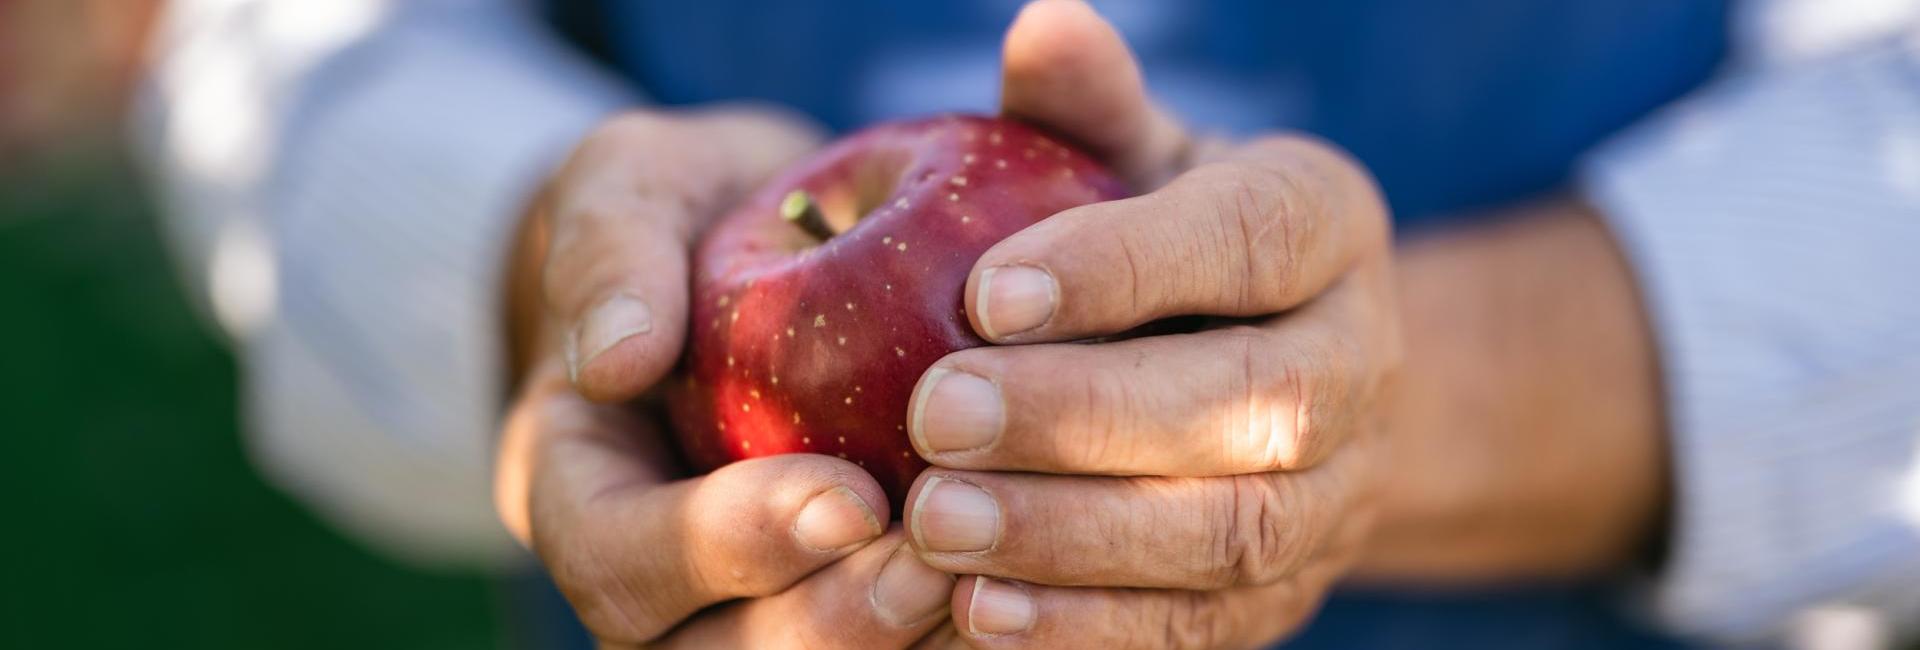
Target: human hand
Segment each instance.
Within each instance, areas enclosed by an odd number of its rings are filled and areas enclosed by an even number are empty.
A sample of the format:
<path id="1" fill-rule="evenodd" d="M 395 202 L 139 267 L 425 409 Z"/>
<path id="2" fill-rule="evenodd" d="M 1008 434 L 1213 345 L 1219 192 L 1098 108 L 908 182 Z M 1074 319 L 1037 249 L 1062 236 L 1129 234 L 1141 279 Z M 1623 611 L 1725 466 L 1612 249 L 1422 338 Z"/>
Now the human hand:
<path id="1" fill-rule="evenodd" d="M 966 306 L 976 332 L 997 345 L 956 352 L 935 364 L 916 387 L 909 426 L 917 450 L 933 464 L 908 495 L 907 526 L 921 559 L 942 571 L 972 575 L 957 584 L 952 605 L 959 636 L 980 647 L 1205 647 L 1262 645 L 1297 628 L 1356 557 L 1372 522 L 1373 403 L 1401 357 L 1386 208 L 1366 171 L 1325 144 L 1294 136 L 1270 136 L 1239 144 L 1196 143 L 1148 102 L 1133 58 L 1117 35 L 1082 2 L 1045 0 L 1028 5 L 1006 37 L 1003 110 L 1081 141 L 1151 193 L 1067 210 L 1003 241 L 980 258 L 967 285 Z M 1195 332 L 1083 344 L 1062 343 L 1120 334 L 1157 319 L 1184 315 L 1233 318 L 1238 323 Z"/>
<path id="2" fill-rule="evenodd" d="M 792 455 L 738 462 L 702 477 L 683 479 L 648 407 L 635 403 L 670 370 L 684 343 L 689 243 L 709 216 L 817 141 L 811 132 L 761 113 L 729 110 L 681 115 L 641 113 L 615 118 L 586 138 L 545 189 L 514 256 L 509 299 L 518 362 L 526 378 L 504 426 L 496 472 L 496 501 L 508 528 L 535 551 L 583 622 L 604 647 L 904 647 L 941 631 L 953 577 L 927 567 L 905 548 L 901 531 L 884 531 L 889 505 L 878 483 L 851 462 L 823 456 Z"/>

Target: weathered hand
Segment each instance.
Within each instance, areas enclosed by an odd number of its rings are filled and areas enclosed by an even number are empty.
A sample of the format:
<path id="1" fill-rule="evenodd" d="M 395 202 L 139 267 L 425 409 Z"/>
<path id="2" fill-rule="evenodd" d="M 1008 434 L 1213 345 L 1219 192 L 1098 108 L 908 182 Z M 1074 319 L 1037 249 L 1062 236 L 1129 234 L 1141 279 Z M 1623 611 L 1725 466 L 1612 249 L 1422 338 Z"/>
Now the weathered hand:
<path id="1" fill-rule="evenodd" d="M 961 637 L 981 647 L 1215 647 L 1265 644 L 1297 627 L 1357 555 L 1371 523 L 1374 400 L 1400 360 L 1387 211 L 1367 172 L 1343 154 L 1307 138 L 1280 135 L 1238 144 L 1194 144 L 1174 122 L 1150 106 L 1132 57 L 1117 35 L 1084 4 L 1070 0 L 1044 0 L 1029 4 L 1006 37 L 1004 110 L 1079 139 L 1151 191 L 1139 197 L 1067 210 L 1002 242 L 981 257 L 967 285 L 966 305 L 976 331 L 997 345 L 958 352 L 936 363 L 916 387 L 909 427 L 919 451 L 934 464 L 908 496 L 907 526 L 920 557 L 939 570 L 985 577 L 962 579 L 953 595 L 954 620 Z M 1066 342 L 1118 335 L 1155 320 L 1188 314 L 1234 319 L 1210 330 L 1089 343 Z"/>
<path id="2" fill-rule="evenodd" d="M 916 560 L 899 531 L 885 532 L 889 505 L 875 480 L 850 462 L 824 456 L 792 455 L 736 463 L 705 476 L 684 479 L 647 408 L 630 403 L 660 380 L 680 354 L 686 324 L 687 244 L 710 214 L 814 143 L 812 134 L 764 114 L 732 110 L 682 115 L 639 113 L 614 119 L 587 138 L 547 187 L 518 248 L 513 298 L 519 354 L 526 376 L 504 429 L 497 468 L 497 501 L 508 526 L 534 550 L 602 647 L 898 647 L 942 637 L 953 578 Z"/>

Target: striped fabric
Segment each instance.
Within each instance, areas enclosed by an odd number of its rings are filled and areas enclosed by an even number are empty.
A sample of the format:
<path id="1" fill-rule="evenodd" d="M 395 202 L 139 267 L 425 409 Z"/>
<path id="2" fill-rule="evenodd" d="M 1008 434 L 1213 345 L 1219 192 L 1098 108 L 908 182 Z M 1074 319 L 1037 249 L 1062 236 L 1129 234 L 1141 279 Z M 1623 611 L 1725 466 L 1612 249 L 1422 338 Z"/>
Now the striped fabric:
<path id="1" fill-rule="evenodd" d="M 499 566 L 520 556 L 493 513 L 490 484 L 491 442 L 503 396 L 500 267 L 511 226 L 539 178 L 594 122 L 629 100 L 508 3 L 447 0 L 343 0 L 339 2 L 198 1 L 177 2 L 161 44 L 161 65 L 150 82 L 141 131 L 169 211 L 169 229 L 189 277 L 240 353 L 252 454 L 268 476 L 339 526 L 400 557 L 430 565 Z"/>
<path id="2" fill-rule="evenodd" d="M 1611 145 L 1589 165 L 1587 188 L 1628 252 L 1655 321 L 1666 376 L 1677 491 L 1671 555 L 1657 585 L 1663 611 L 1683 627 L 1734 638 L 1776 633 L 1793 612 L 1811 602 L 1843 602 L 1878 610 L 1886 623 L 1920 621 L 1920 51 L 1908 42 L 1891 41 L 1725 82 Z"/>

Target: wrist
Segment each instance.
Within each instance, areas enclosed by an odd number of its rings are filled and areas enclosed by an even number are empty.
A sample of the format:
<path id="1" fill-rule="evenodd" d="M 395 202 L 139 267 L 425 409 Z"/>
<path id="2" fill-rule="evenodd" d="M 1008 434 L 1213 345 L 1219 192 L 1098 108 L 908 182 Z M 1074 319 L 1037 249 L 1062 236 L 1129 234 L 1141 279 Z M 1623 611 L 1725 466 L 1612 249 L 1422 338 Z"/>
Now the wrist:
<path id="1" fill-rule="evenodd" d="M 1655 532 L 1666 494 L 1665 456 L 1656 359 L 1630 274 L 1598 219 L 1578 203 L 1543 205 L 1497 222 L 1405 245 L 1399 253 L 1402 313 L 1408 351 L 1400 385 L 1388 408 L 1388 482 L 1383 491 L 1382 524 L 1360 573 L 1380 577 L 1472 580 L 1559 577 L 1606 571 L 1629 561 Z"/>

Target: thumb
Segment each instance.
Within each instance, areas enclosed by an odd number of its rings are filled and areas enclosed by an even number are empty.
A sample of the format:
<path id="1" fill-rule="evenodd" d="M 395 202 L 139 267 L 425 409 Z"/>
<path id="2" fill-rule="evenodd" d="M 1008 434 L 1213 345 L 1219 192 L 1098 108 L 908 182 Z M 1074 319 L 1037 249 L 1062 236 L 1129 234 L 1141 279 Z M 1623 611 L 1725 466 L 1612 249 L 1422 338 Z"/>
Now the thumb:
<path id="1" fill-rule="evenodd" d="M 1154 106 L 1147 95 L 1138 63 L 1116 30 L 1082 0 L 1036 0 L 1024 6 L 1003 39 L 1002 114 L 1043 125 L 1080 142 L 1141 187 L 1157 186 L 1179 166 L 1187 148 L 1187 135 L 1174 119 Z"/>

